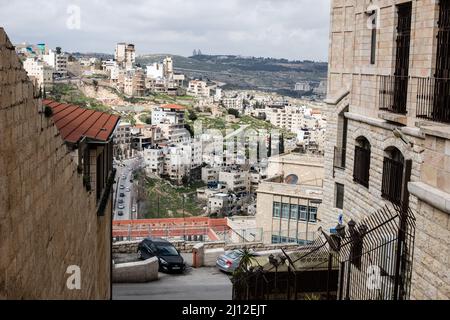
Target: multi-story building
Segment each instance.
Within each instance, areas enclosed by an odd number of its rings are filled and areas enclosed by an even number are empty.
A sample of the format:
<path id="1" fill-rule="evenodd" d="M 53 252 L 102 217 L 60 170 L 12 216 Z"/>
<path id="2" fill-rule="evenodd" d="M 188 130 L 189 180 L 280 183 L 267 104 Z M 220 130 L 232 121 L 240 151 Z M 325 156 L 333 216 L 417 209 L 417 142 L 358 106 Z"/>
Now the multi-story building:
<path id="1" fill-rule="evenodd" d="M 29 77 L 34 78 L 39 88 L 45 88 L 53 83 L 53 69 L 44 62 L 40 61 L 36 58 L 28 58 L 24 61 L 23 66 Z"/>
<path id="2" fill-rule="evenodd" d="M 322 184 L 324 176 L 323 157 L 314 157 L 306 155 L 292 153 L 285 155 L 281 155 L 270 158 L 267 171 L 269 178 L 261 182 L 257 190 L 256 225 L 263 230 L 263 242 L 268 243 L 295 243 L 304 244 L 313 241 L 319 225 L 319 209 L 322 202 L 323 194 Z"/>
<path id="3" fill-rule="evenodd" d="M 189 140 L 190 136 L 189 132 L 185 128 L 185 107 L 177 105 L 163 105 L 159 107 L 153 109 L 152 114 L 152 124 L 160 127 L 162 131 L 165 138 L 174 143 L 177 143 Z"/>
<path id="4" fill-rule="evenodd" d="M 164 174 L 164 164 L 165 154 L 164 147 L 162 146 L 155 146 L 153 147 L 147 148 L 143 150 L 143 155 L 145 166 L 146 171 L 153 174 L 160 176 Z"/>
<path id="5" fill-rule="evenodd" d="M 136 55 L 135 48 L 134 44 L 120 43 L 118 43 L 115 50 L 115 60 L 119 66 L 119 67 L 123 68 L 127 70 L 132 69 L 135 63 L 136 59 Z"/>
<path id="6" fill-rule="evenodd" d="M 228 191 L 239 194 L 240 193 L 245 193 L 250 191 L 250 181 L 248 175 L 248 171 L 244 171 L 236 169 L 236 170 L 229 168 L 221 169 L 219 173 L 219 184 L 227 187 Z"/>
<path id="7" fill-rule="evenodd" d="M 45 62 L 54 69 L 55 73 L 56 74 L 60 76 L 66 76 L 67 74 L 68 59 L 68 55 L 67 55 L 61 51 L 61 48 L 56 48 L 56 50 L 49 50 L 48 54 L 43 55 L 42 58 L 44 62 Z"/>
<path id="8" fill-rule="evenodd" d="M 114 135 L 114 157 L 117 159 L 126 159 L 131 158 L 133 154 L 131 146 L 132 146 L 132 125 L 127 122 L 121 121 L 119 124 L 117 129 Z"/>
<path id="9" fill-rule="evenodd" d="M 218 167 L 207 166 L 202 168 L 202 174 L 201 172 L 202 177 L 202 181 L 207 184 L 217 184 L 219 180 L 219 176 L 220 168 Z"/>
<path id="10" fill-rule="evenodd" d="M 225 97 L 221 99 L 221 102 L 224 108 L 227 109 L 233 109 L 237 110 L 241 112 L 243 111 L 243 99 L 240 97 Z"/>
<path id="11" fill-rule="evenodd" d="M 192 95 L 196 97 L 210 97 L 210 89 L 205 81 L 195 80 L 191 80 L 189 83 L 187 92 Z"/>
<path id="12" fill-rule="evenodd" d="M 342 215 L 345 224 L 352 220 L 359 222 L 373 212 L 393 203 L 411 209 L 415 216 L 416 236 L 413 251 L 411 289 L 411 299 L 450 299 L 449 257 L 450 253 L 450 113 L 449 104 L 450 26 L 450 0 L 432 1 L 427 0 L 409 1 L 340 1 L 332 0 L 327 111 L 328 128 L 326 143 L 325 177 L 322 218 L 324 225 L 332 229 L 338 221 L 338 216 Z"/>

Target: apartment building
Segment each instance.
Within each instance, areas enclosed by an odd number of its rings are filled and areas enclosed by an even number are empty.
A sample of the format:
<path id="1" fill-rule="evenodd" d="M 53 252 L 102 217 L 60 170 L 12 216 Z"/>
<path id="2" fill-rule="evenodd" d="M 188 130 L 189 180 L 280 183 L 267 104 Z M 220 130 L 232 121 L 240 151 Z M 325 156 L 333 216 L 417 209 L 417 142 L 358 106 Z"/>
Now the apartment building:
<path id="1" fill-rule="evenodd" d="M 233 170 L 235 169 L 228 168 L 222 169 L 219 173 L 219 184 L 225 186 L 229 191 L 237 194 L 249 192 L 250 190 L 250 182 L 248 174 L 248 171 L 243 171 L 239 169 Z"/>
<path id="2" fill-rule="evenodd" d="M 127 70 L 132 69 L 135 63 L 136 59 L 136 53 L 134 44 L 120 43 L 118 43 L 115 50 L 115 60 L 119 66 L 119 67 Z"/>
<path id="3" fill-rule="evenodd" d="M 38 88 L 45 88 L 53 83 L 53 69 L 44 62 L 41 61 L 36 58 L 28 58 L 24 61 L 23 66 L 29 77 L 34 79 Z"/>
<path id="4" fill-rule="evenodd" d="M 146 171 L 149 173 L 155 174 L 159 176 L 163 175 L 164 173 L 164 164 L 165 154 L 164 147 L 160 146 L 156 146 L 148 148 L 147 148 L 143 150 L 143 157 Z"/>
<path id="5" fill-rule="evenodd" d="M 214 184 L 218 183 L 219 179 L 219 175 L 220 169 L 219 167 L 205 166 L 207 167 L 203 167 L 202 170 L 201 177 L 202 175 L 202 181 L 206 184 Z"/>
<path id="6" fill-rule="evenodd" d="M 189 132 L 185 128 L 185 107 L 177 105 L 163 105 L 159 107 L 153 109 L 152 114 L 152 124 L 160 127 L 163 133 L 164 137 L 170 141 L 170 142 L 177 143 L 189 140 L 190 136 Z"/>
<path id="7" fill-rule="evenodd" d="M 411 209 L 415 216 L 415 244 L 413 248 L 412 272 L 411 287 L 410 299 L 450 299 L 450 285 L 448 258 L 450 254 L 450 98 L 448 88 L 450 82 L 448 70 L 450 63 L 450 0 L 432 1 L 428 0 L 408 1 L 332 1 L 327 111 L 328 129 L 326 140 L 325 176 L 322 219 L 325 226 L 333 229 L 341 214 L 345 223 L 361 221 L 371 213 L 393 203 Z"/>
<path id="8" fill-rule="evenodd" d="M 224 97 L 221 99 L 221 103 L 225 109 L 233 109 L 237 110 L 241 112 L 243 111 L 243 99 L 240 97 Z"/>
<path id="9" fill-rule="evenodd" d="M 114 157 L 117 159 L 129 159 L 132 155 L 132 126 L 129 122 L 121 121 L 118 126 L 117 130 L 114 134 Z"/>
<path id="10" fill-rule="evenodd" d="M 192 95 L 196 97 L 210 97 L 210 89 L 205 81 L 195 80 L 189 81 L 187 93 L 192 94 Z"/>
<path id="11" fill-rule="evenodd" d="M 48 54 L 43 55 L 42 57 L 43 61 L 53 68 L 56 74 L 60 76 L 67 76 L 68 56 L 60 50 L 62 49 L 58 47 L 56 50 L 49 50 Z"/>

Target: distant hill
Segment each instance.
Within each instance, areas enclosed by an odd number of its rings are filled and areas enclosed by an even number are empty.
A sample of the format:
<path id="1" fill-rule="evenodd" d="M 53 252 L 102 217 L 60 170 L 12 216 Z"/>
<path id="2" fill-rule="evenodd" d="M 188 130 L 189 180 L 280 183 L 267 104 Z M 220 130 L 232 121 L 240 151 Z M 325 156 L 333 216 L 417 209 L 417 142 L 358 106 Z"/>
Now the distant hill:
<path id="1" fill-rule="evenodd" d="M 296 82 L 307 81 L 314 87 L 327 78 L 327 63 L 310 61 L 291 61 L 284 59 L 279 59 L 235 56 L 231 55 L 198 55 L 190 57 L 185 57 L 174 55 L 169 55 L 173 57 L 175 70 L 194 78 L 201 78 L 226 83 L 226 87 L 232 89 L 255 89 L 279 91 L 289 94 L 295 95 L 299 93 L 293 91 Z M 152 55 L 145 55 L 137 57 L 136 62 L 142 65 L 150 64 L 156 62 L 161 61 L 168 55 L 162 54 L 156 54 Z"/>

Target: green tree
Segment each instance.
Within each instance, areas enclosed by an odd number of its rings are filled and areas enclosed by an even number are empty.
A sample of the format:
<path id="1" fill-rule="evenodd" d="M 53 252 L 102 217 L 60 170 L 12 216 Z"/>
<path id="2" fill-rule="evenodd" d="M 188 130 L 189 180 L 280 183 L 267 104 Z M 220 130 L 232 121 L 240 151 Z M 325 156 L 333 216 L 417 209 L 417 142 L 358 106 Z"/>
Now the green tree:
<path id="1" fill-rule="evenodd" d="M 239 116 L 239 111 L 235 109 L 231 108 L 229 109 L 228 110 L 228 114 L 233 115 L 237 118 L 239 118 L 240 114 Z"/>

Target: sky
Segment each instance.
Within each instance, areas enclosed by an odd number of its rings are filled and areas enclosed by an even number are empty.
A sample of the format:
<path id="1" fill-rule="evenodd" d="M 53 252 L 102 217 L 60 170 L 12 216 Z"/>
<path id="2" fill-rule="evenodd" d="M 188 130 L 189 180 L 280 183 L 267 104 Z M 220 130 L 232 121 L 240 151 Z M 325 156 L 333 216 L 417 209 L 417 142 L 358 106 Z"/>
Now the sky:
<path id="1" fill-rule="evenodd" d="M 11 40 L 15 44 L 24 43 L 45 43 L 52 47 L 60 46 L 66 51 L 113 53 L 117 42 L 135 43 L 137 54 L 153 54 L 160 53 L 190 56 L 194 49 L 200 49 L 203 54 L 227 54 L 262 57 L 285 58 L 292 60 L 304 60 L 327 61 L 329 40 L 330 0 L 13 0 L 0 0 L 0 27 L 4 27 Z"/>

